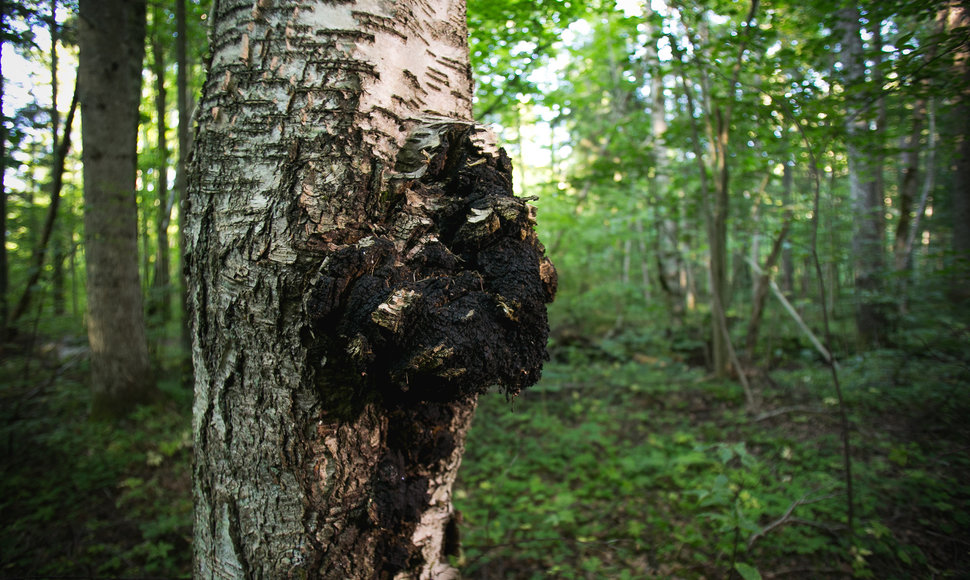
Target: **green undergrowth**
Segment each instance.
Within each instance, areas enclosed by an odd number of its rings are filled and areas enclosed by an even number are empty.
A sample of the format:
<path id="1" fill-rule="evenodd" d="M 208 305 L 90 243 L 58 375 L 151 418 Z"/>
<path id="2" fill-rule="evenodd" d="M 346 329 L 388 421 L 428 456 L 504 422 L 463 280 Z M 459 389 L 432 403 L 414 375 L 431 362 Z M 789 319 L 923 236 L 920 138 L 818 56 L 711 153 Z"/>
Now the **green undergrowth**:
<path id="1" fill-rule="evenodd" d="M 790 370 L 755 379 L 760 409 L 745 412 L 743 392 L 738 384 L 711 381 L 671 360 L 635 357 L 642 361 L 549 365 L 542 382 L 510 404 L 501 397 L 484 396 L 471 431 L 455 495 L 462 519 L 464 553 L 458 561 L 467 578 L 872 578 L 963 577 L 970 572 L 970 466 L 966 417 L 970 407 L 968 368 L 954 353 L 901 360 L 901 352 L 885 352 L 847 362 L 841 370 L 850 412 L 855 521 L 851 534 L 847 522 L 847 491 L 835 394 L 830 373 L 822 368 Z"/>
<path id="2" fill-rule="evenodd" d="M 468 579 L 592 578 L 957 578 L 970 576 L 970 370 L 967 328 L 940 319 L 928 333 L 908 332 L 906 343 L 842 360 L 839 372 L 849 413 L 854 491 L 854 526 L 848 528 L 846 483 L 836 395 L 829 370 L 805 360 L 751 377 L 759 408 L 749 411 L 738 383 L 714 380 L 687 366 L 680 354 L 646 356 L 635 342 L 576 351 L 548 365 L 542 381 L 511 402 L 500 395 L 483 396 L 469 438 L 454 497 L 461 515 L 462 555 L 454 560 Z M 191 569 L 191 392 L 174 381 L 160 380 L 167 402 L 144 408 L 117 426 L 88 422 L 87 365 L 84 350 L 54 345 L 28 357 L 16 354 L 0 360 L 0 469 L 0 577 L 187 578 Z"/>
<path id="3" fill-rule="evenodd" d="M 94 423 L 87 419 L 90 400 L 86 354 L 84 348 L 71 349 L 55 344 L 28 357 L 15 355 L 0 361 L 0 439 L 3 476 L 0 480 L 0 578 L 49 577 L 105 578 L 188 578 L 191 564 L 191 433 L 190 428 L 191 390 L 163 379 L 159 383 L 167 401 L 142 408 L 121 424 Z"/>

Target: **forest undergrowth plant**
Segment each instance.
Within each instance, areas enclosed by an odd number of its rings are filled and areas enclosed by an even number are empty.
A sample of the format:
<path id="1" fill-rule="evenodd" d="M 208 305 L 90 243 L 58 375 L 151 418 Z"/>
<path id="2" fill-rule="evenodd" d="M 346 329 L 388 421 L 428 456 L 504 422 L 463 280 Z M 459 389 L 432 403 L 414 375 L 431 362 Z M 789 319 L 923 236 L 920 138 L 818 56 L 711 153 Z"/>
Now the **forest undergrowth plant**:
<path id="1" fill-rule="evenodd" d="M 851 570 L 864 574 L 875 550 L 869 539 L 855 547 L 845 544 L 844 482 L 839 477 L 841 442 L 836 422 L 812 420 L 811 415 L 777 416 L 757 422 L 735 411 L 743 396 L 738 387 L 709 382 L 683 384 L 682 367 L 662 362 L 651 364 L 588 364 L 581 368 L 551 365 L 543 382 L 510 409 L 507 403 L 485 399 L 472 433 L 455 503 L 464 514 L 465 574 L 471 578 L 496 578 L 497 569 L 515 570 L 509 577 L 538 578 L 541 570 L 557 570 L 555 577 L 587 577 L 594 557 L 601 577 L 619 577 L 620 569 L 637 577 L 740 574 L 744 579 L 796 564 L 806 569 Z M 815 369 L 805 382 L 796 374 L 779 376 L 779 382 L 792 383 L 794 389 L 781 400 L 807 395 L 825 374 Z M 864 470 L 866 489 L 886 473 Z M 878 521 L 866 513 L 865 527 L 878 530 Z M 812 562 L 832 563 L 821 567 Z"/>
<path id="2" fill-rule="evenodd" d="M 144 576 L 185 577 L 190 563 L 186 548 L 191 525 L 191 503 L 189 477 L 192 456 L 188 424 L 189 392 L 176 384 L 162 381 L 168 402 L 141 408 L 127 421 L 116 425 L 87 421 L 90 392 L 85 383 L 87 366 L 82 353 L 59 359 L 56 348 L 32 363 L 29 376 L 22 373 L 26 361 L 16 355 L 0 361 L 0 403 L 5 448 L 0 466 L 5 477 L 0 478 L 0 511 L 4 519 L 0 531 L 0 577 L 58 576 Z"/>

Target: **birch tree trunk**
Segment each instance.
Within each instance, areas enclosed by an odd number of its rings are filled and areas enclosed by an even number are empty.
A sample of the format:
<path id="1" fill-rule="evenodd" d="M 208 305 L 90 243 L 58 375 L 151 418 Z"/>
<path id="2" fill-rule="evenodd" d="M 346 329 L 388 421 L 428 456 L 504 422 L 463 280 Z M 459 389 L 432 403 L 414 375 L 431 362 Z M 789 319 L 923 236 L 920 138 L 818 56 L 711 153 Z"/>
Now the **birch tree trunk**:
<path id="1" fill-rule="evenodd" d="M 200 578 L 457 578 L 447 559 L 458 545 L 451 491 L 478 395 L 496 383 L 511 395 L 538 380 L 548 332 L 545 305 L 555 292 L 555 273 L 533 231 L 534 211 L 511 193 L 511 164 L 489 134 L 471 123 L 471 84 L 463 0 L 426 0 L 276 3 L 269 0 L 217 0 L 211 20 L 211 58 L 188 180 L 187 248 L 196 386 L 194 415 L 195 575 Z"/>
<path id="2" fill-rule="evenodd" d="M 146 0 L 82 0 L 79 4 L 79 85 L 82 119 L 85 245 L 88 279 L 88 334 L 91 347 L 92 386 L 94 395 L 92 413 L 93 417 L 112 418 L 124 415 L 139 403 L 149 400 L 155 392 L 148 355 L 138 271 L 137 218 L 135 201 L 136 145 L 146 18 Z"/>
<path id="3" fill-rule="evenodd" d="M 686 266 L 681 259 L 679 228 L 680 201 L 676 198 L 657 203 L 658 214 L 656 240 L 656 256 L 657 278 L 674 321 L 678 325 L 682 324 L 685 310 L 685 290 L 681 282 L 683 271 Z M 646 60 L 651 68 L 650 73 L 650 107 L 651 143 L 653 150 L 654 175 L 650 178 L 652 191 L 665 191 L 668 184 L 668 154 L 665 138 L 667 130 L 666 109 L 666 101 L 664 93 L 664 77 L 655 42 L 649 42 L 645 44 Z M 649 39 L 651 35 L 648 27 L 646 34 Z M 670 204 L 677 204 L 671 210 Z"/>

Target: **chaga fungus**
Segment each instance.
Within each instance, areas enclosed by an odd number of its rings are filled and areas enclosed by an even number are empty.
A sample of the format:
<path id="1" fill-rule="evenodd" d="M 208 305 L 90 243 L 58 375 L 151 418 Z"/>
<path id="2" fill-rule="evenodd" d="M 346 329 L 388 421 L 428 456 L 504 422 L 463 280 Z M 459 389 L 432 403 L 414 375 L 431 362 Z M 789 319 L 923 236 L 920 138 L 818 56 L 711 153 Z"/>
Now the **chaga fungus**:
<path id="1" fill-rule="evenodd" d="M 321 367 L 342 368 L 341 375 L 359 377 L 367 389 L 377 389 L 385 399 L 443 401 L 460 399 L 498 384 L 510 396 L 537 382 L 546 354 L 548 326 L 545 304 L 551 302 L 556 290 L 556 273 L 534 231 L 535 209 L 512 193 L 511 163 L 503 150 L 491 151 L 483 138 L 484 130 L 467 123 L 441 121 L 421 125 L 412 135 L 400 154 L 380 222 L 372 231 L 379 232 L 329 253 L 305 293 L 305 311 L 310 320 Z"/>

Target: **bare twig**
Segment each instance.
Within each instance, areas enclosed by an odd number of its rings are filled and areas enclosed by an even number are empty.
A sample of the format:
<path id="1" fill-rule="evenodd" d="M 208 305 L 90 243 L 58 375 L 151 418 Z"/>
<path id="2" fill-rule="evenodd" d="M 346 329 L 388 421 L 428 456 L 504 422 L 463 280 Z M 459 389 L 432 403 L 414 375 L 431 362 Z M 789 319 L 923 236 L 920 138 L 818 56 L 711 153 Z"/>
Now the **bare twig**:
<path id="1" fill-rule="evenodd" d="M 809 339 L 821 355 L 827 364 L 833 365 L 837 365 L 830 352 L 814 334 L 778 287 L 774 280 L 769 278 L 768 282 L 772 291 L 802 331 Z M 751 258 L 746 258 L 749 264 L 756 273 L 764 275 L 759 267 Z"/>
<path id="2" fill-rule="evenodd" d="M 820 502 L 834 497 L 834 493 L 816 498 L 809 498 L 810 493 L 792 503 L 787 509 L 782 516 L 767 525 L 750 536 L 747 543 L 748 551 L 752 548 L 756 542 L 772 531 L 783 526 L 795 524 L 819 527 L 831 531 L 838 529 L 830 525 L 803 519 L 793 517 L 793 513 L 798 507 Z"/>
<path id="3" fill-rule="evenodd" d="M 764 578 L 777 578 L 793 576 L 801 578 L 808 577 L 816 577 L 829 575 L 833 574 L 838 575 L 846 575 L 846 570 L 839 568 L 826 568 L 804 567 L 802 568 L 793 568 L 780 570 L 764 574 Z"/>
<path id="4" fill-rule="evenodd" d="M 831 346 L 832 338 L 828 315 L 825 283 L 817 247 L 821 191 L 818 163 L 814 152 L 801 124 L 795 123 L 807 145 L 814 185 L 813 208 L 811 220 L 811 257 L 815 268 L 819 288 L 825 343 Z M 844 470 L 846 486 L 846 496 L 847 526 L 851 537 L 854 530 L 854 497 L 849 422 L 838 371 L 838 366 L 834 358 L 828 358 L 828 363 L 838 401 Z"/>
<path id="5" fill-rule="evenodd" d="M 770 411 L 766 411 L 760 414 L 751 421 L 758 422 L 782 415 L 792 413 L 828 414 L 829 410 L 828 409 L 803 406 L 789 406 L 776 409 Z"/>

